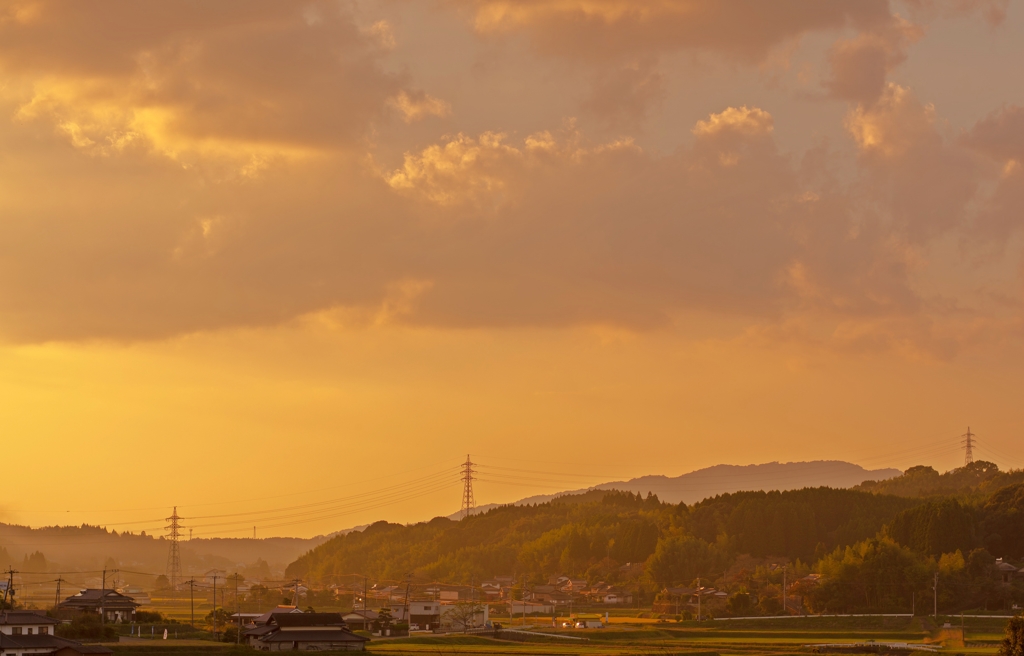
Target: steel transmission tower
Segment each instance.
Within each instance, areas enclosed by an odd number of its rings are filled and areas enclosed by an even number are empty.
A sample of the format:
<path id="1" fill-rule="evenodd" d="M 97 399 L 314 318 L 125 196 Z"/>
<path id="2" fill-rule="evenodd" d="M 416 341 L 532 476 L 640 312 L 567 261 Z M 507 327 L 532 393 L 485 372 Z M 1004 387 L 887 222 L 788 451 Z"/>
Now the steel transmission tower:
<path id="1" fill-rule="evenodd" d="M 467 459 L 462 467 L 462 479 L 464 483 L 464 488 L 462 506 L 462 517 L 465 518 L 470 515 L 475 506 L 472 483 L 474 479 L 475 470 L 473 468 L 474 463 L 471 462 L 469 454 L 467 454 Z"/>
<path id="2" fill-rule="evenodd" d="M 965 465 L 971 464 L 973 461 L 973 448 L 975 445 L 974 439 L 976 435 L 972 433 L 968 426 L 968 431 L 962 436 L 962 444 L 965 450 Z"/>
<path id="3" fill-rule="evenodd" d="M 175 506 L 171 517 L 166 519 L 171 523 L 166 527 L 169 531 L 168 537 L 170 541 L 166 572 L 172 590 L 178 590 L 182 579 L 180 554 L 179 547 L 179 539 L 181 535 L 181 529 L 180 520 L 184 518 L 177 515 L 176 507 Z"/>

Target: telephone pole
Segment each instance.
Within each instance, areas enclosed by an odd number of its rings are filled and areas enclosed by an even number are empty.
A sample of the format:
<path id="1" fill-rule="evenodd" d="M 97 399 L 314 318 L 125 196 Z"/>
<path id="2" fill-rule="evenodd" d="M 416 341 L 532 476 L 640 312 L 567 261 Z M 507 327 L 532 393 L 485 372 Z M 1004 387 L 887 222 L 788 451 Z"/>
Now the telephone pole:
<path id="1" fill-rule="evenodd" d="M 106 580 L 106 575 L 108 570 L 104 569 L 102 572 L 102 580 L 100 602 L 100 606 L 101 624 L 105 624 L 105 608 L 106 588 L 105 584 Z M 111 569 L 110 573 L 117 573 L 119 569 Z"/>
<path id="2" fill-rule="evenodd" d="M 523 605 L 523 626 L 526 627 L 527 615 L 527 583 L 528 581 L 525 574 L 524 575 L 521 587 L 521 593 Z"/>
<path id="3" fill-rule="evenodd" d="M 784 564 L 783 569 L 783 573 L 782 596 L 782 603 L 783 615 L 788 615 L 786 603 L 786 567 Z"/>
<path id="4" fill-rule="evenodd" d="M 472 512 L 475 506 L 472 483 L 476 472 L 473 468 L 474 463 L 471 462 L 470 455 L 467 453 L 467 460 L 463 464 L 462 475 L 462 479 L 464 483 L 464 488 L 462 506 L 462 518 L 468 517 Z"/>
<path id="5" fill-rule="evenodd" d="M 938 574 L 937 572 L 934 574 L 933 589 L 934 617 L 935 617 L 937 621 L 937 592 Z"/>
<path id="6" fill-rule="evenodd" d="M 697 581 L 698 610 L 697 620 L 698 624 L 701 620 L 701 603 L 702 599 L 700 578 L 698 576 Z"/>
<path id="7" fill-rule="evenodd" d="M 240 603 L 238 595 L 238 580 L 239 576 L 236 571 L 234 579 L 235 586 L 236 616 L 237 622 L 238 624 L 236 634 L 236 647 L 240 642 L 240 636 L 242 625 L 240 610 Z"/>
<path id="8" fill-rule="evenodd" d="M 406 581 L 407 585 L 405 597 L 404 619 L 407 625 L 411 625 L 410 616 L 410 607 L 409 603 L 411 580 L 411 574 L 406 574 Z"/>
<path id="9" fill-rule="evenodd" d="M 8 596 L 10 593 L 11 601 L 10 603 L 13 608 L 14 603 L 13 582 L 13 575 L 19 572 L 10 567 L 9 568 L 6 573 L 9 575 L 8 584 L 4 592 L 3 603 L 4 609 L 6 609 Z"/>
<path id="10" fill-rule="evenodd" d="M 975 445 L 974 438 L 977 436 L 971 432 L 970 427 L 968 427 L 968 432 L 962 435 L 962 444 L 965 450 L 965 466 L 974 462 L 973 455 L 973 448 Z"/>
<path id="11" fill-rule="evenodd" d="M 195 581 L 193 576 L 189 581 L 185 582 L 190 586 L 190 624 L 194 632 L 195 627 L 194 618 L 194 587 Z"/>
<path id="12" fill-rule="evenodd" d="M 171 523 L 166 527 L 169 531 L 168 538 L 170 542 L 166 570 L 171 589 L 177 591 L 180 585 L 182 577 L 179 544 L 179 539 L 181 536 L 181 529 L 180 520 L 184 518 L 177 515 L 176 506 L 173 509 L 172 516 L 166 519 Z"/>
<path id="13" fill-rule="evenodd" d="M 213 621 L 213 631 L 216 640 L 218 634 L 217 629 L 217 605 L 216 584 L 218 576 L 215 573 L 213 576 L 213 615 L 212 613 Z"/>
<path id="14" fill-rule="evenodd" d="M 56 582 L 57 584 L 55 596 L 55 603 L 54 607 L 55 611 L 59 604 L 61 585 L 63 580 L 60 574 Z"/>

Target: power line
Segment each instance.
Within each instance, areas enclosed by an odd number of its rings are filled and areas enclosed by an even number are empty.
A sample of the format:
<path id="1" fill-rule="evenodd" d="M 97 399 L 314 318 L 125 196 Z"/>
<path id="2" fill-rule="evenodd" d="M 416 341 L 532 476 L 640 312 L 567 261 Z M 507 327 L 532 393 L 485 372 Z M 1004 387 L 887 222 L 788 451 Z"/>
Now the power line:
<path id="1" fill-rule="evenodd" d="M 266 500 L 310 494 L 314 494 L 330 490 L 365 485 L 366 481 L 358 480 L 332 486 L 268 496 L 220 501 L 186 504 L 187 508 L 250 503 Z M 58 510 L 30 509 L 23 510 L 26 512 L 56 514 L 65 514 L 71 512 L 79 513 L 86 512 L 92 513 L 97 512 L 137 512 L 141 510 L 158 510 L 166 506 L 159 507 L 129 508 L 98 510 L 87 509 L 81 510 L 62 509 Z M 416 467 L 396 472 L 392 475 L 404 474 L 436 466 L 446 460 L 438 460 Z M 146 521 L 159 522 L 160 518 Z M 118 522 L 117 525 L 126 524 L 129 522 Z"/>

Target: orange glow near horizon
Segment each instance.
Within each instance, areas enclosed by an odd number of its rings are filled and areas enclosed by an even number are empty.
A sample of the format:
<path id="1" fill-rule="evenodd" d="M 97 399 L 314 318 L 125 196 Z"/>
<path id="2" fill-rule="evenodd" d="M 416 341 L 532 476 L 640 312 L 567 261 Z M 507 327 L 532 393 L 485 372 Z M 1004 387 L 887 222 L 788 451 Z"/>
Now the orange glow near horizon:
<path id="1" fill-rule="evenodd" d="M 87 523 L 158 534 L 175 505 L 199 536 L 318 535 L 378 520 L 419 521 L 459 510 L 458 465 L 468 453 L 485 465 L 517 467 L 533 474 L 478 482 L 477 502 L 496 503 L 650 474 L 675 475 L 721 463 L 847 460 L 871 469 L 928 464 L 945 471 L 963 462 L 957 439 L 969 423 L 979 435 L 978 458 L 1024 468 L 1018 395 L 1024 381 L 1024 71 L 1024 7 L 1015 2 L 793 2 L 740 22 L 724 3 L 699 0 L 620 0 L 286 3 L 259 0 L 214 6 L 110 2 L 88 9 L 68 0 L 0 2 L 0 420 L 6 464 L 0 522 L 42 525 Z M 131 492 L 112 499 L 110 484 Z"/>

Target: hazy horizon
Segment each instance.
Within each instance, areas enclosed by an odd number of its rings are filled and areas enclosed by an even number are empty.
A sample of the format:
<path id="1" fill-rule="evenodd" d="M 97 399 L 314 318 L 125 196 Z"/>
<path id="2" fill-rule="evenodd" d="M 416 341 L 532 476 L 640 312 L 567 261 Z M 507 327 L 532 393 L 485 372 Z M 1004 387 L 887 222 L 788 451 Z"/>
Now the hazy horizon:
<path id="1" fill-rule="evenodd" d="M 926 464 L 944 472 L 964 462 L 961 434 L 976 433 L 975 458 L 1023 468 L 1024 286 L 1024 3 L 1020 0 L 734 0 L 353 0 L 177 2 L 15 0 L 0 3 L 0 424 L 6 464 L 0 522 L 160 531 L 175 505 L 198 536 L 318 535 L 380 519 L 411 523 L 460 508 L 459 464 L 470 454 L 481 466 L 476 502 L 496 503 L 654 474 L 676 475 L 719 464 L 842 460 L 872 469 Z"/>
<path id="2" fill-rule="evenodd" d="M 186 541 L 193 539 L 252 538 L 254 527 L 256 538 L 309 539 L 366 526 L 378 521 L 405 523 L 425 522 L 435 517 L 458 515 L 463 487 L 458 468 L 446 473 L 443 468 L 398 484 L 374 487 L 353 493 L 341 494 L 338 486 L 304 490 L 289 494 L 177 506 Z M 857 467 L 861 465 L 831 460 L 753 463 L 741 465 L 722 463 L 673 475 L 647 473 L 626 479 L 611 480 L 597 476 L 533 471 L 474 462 L 476 509 L 515 503 L 537 503 L 565 494 L 577 494 L 589 489 L 615 490 L 658 494 L 657 485 L 633 483 L 638 479 L 667 478 L 670 484 L 677 478 L 710 472 L 694 490 L 712 488 L 720 491 L 798 489 L 804 484 L 786 484 L 786 476 L 776 473 L 755 475 L 745 470 L 794 465 L 817 469 L 810 477 L 820 479 L 817 484 L 846 487 L 868 480 L 883 480 L 900 472 L 897 468 L 863 467 L 865 477 L 854 479 L 845 471 L 846 484 L 838 484 L 829 477 L 828 465 L 835 463 Z M 161 506 L 149 508 L 123 508 L 104 511 L 81 510 L 41 513 L 40 517 L 65 515 L 65 519 L 45 524 L 0 517 L 0 524 L 37 529 L 88 525 L 112 531 L 160 538 L 166 534 L 166 519 L 155 517 Z M 419 497 L 425 486 L 437 498 L 439 505 L 432 510 L 421 507 L 408 516 L 401 517 L 409 496 Z M 514 494 L 509 498 L 490 497 L 494 490 L 525 488 L 543 488 L 539 494 Z M 255 501 L 261 504 L 261 509 L 226 513 L 224 509 L 241 506 L 251 507 Z M 679 492 L 665 496 L 663 489 L 660 495 L 665 502 L 676 503 Z M 699 493 L 683 502 L 692 503 L 714 495 Z M 313 531 L 308 526 L 328 526 L 327 530 Z M 789 479 L 803 480 L 799 473 L 789 473 Z M 0 547 L 11 546 L 0 536 Z M 875 473 L 884 473 L 882 477 L 865 478 Z M 98 520 L 105 512 L 110 521 Z M 544 482 L 537 477 L 545 475 L 550 477 Z M 148 519 L 139 519 L 148 514 L 155 515 Z M 731 471 L 721 474 L 722 467 Z M 595 480 L 583 483 L 589 476 Z"/>

